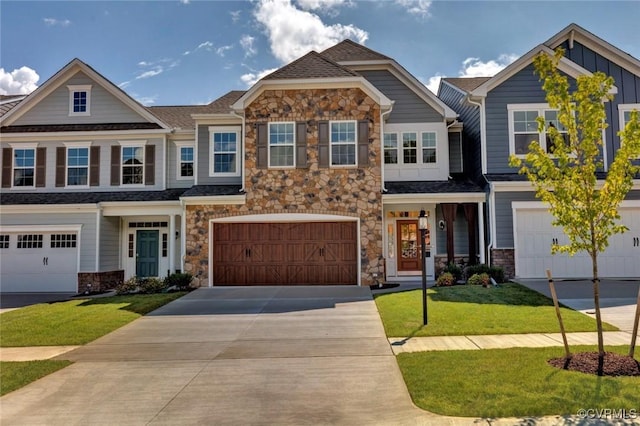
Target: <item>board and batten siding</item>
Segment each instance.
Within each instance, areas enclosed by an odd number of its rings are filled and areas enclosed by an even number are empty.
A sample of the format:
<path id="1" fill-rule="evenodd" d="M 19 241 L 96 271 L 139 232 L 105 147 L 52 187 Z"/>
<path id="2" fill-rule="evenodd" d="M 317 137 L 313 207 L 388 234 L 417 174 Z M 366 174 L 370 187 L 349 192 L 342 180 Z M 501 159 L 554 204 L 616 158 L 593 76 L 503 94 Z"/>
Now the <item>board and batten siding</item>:
<path id="1" fill-rule="evenodd" d="M 100 271 L 111 271 L 119 269 L 120 261 L 120 217 L 101 216 L 100 221 L 100 260 L 99 265 Z"/>
<path id="2" fill-rule="evenodd" d="M 574 42 L 573 49 L 568 49 L 568 41 L 561 45 L 565 50 L 565 56 L 574 62 L 591 72 L 600 71 L 610 76 L 614 79 L 614 83 L 618 90 L 612 101 L 605 103 L 608 127 L 605 131 L 606 147 L 608 153 L 607 160 L 610 165 L 613 160 L 615 153 L 620 146 L 620 140 L 617 134 L 620 128 L 618 105 L 623 104 L 633 104 L 640 103 L 640 77 L 635 75 L 588 48 L 578 42 Z"/>
<path id="3" fill-rule="evenodd" d="M 210 149 L 210 135 L 209 128 L 212 125 L 197 125 L 197 181 L 198 185 L 235 185 L 242 184 L 242 176 L 225 177 L 221 176 L 210 176 L 210 162 L 214 160 Z M 220 127 L 228 128 L 236 126 L 240 135 L 238 143 L 238 155 L 243 155 L 244 149 L 244 136 L 241 132 L 241 127 L 234 124 L 222 125 Z M 244 167 L 241 161 L 240 167 Z"/>
<path id="4" fill-rule="evenodd" d="M 79 272 L 95 272 L 96 240 L 96 213 L 36 213 L 30 214 L 22 213 L 18 214 L 2 213 L 1 226 L 41 226 L 45 227 L 51 225 L 81 225 L 80 237 L 79 241 L 80 259 Z"/>
<path id="5" fill-rule="evenodd" d="M 12 125 L 86 124 L 95 123 L 118 123 L 149 122 L 144 118 L 82 72 L 78 72 L 62 84 L 46 97 L 39 102 L 25 114 L 17 119 Z M 90 116 L 69 116 L 69 93 L 68 85 L 91 85 L 90 98 Z"/>
<path id="6" fill-rule="evenodd" d="M 357 71 L 367 80 L 371 83 L 386 96 L 395 102 L 392 111 L 388 116 L 387 123 L 408 123 L 431 122 L 443 122 L 444 118 L 440 113 L 435 110 L 412 90 L 403 83 L 389 71 L 383 70 L 371 70 L 369 71 Z"/>
<path id="7" fill-rule="evenodd" d="M 38 148 L 46 148 L 45 177 L 45 186 L 30 188 L 28 192 L 81 192 L 143 190 L 163 190 L 163 175 L 164 159 L 163 138 L 150 138 L 142 139 L 124 136 L 116 140 L 110 139 L 91 140 L 91 138 L 82 139 L 81 142 L 89 142 L 91 147 L 99 147 L 99 185 L 78 187 L 68 186 L 56 186 L 56 166 L 57 148 L 64 148 L 67 141 L 62 140 L 54 141 L 38 141 L 35 134 L 34 139 L 23 143 L 28 144 L 38 143 Z M 122 146 L 120 141 L 131 141 L 132 145 L 145 140 L 145 145 L 154 145 L 155 164 L 154 169 L 154 185 L 147 185 L 117 186 L 111 185 L 111 146 Z M 21 143 L 4 143 L 0 143 L 0 148 L 18 148 Z M 23 188 L 14 190 L 24 192 Z M 10 191 L 14 189 L 5 188 L 4 190 Z"/>
<path id="8" fill-rule="evenodd" d="M 442 83 L 440 88 L 439 97 L 442 101 L 459 114 L 458 121 L 463 122 L 462 143 L 462 147 L 463 169 L 464 173 L 472 179 L 477 181 L 481 176 L 481 149 L 480 116 L 479 107 L 471 105 L 467 103 L 461 102 L 465 95 L 460 91 L 453 88 L 446 83 Z"/>

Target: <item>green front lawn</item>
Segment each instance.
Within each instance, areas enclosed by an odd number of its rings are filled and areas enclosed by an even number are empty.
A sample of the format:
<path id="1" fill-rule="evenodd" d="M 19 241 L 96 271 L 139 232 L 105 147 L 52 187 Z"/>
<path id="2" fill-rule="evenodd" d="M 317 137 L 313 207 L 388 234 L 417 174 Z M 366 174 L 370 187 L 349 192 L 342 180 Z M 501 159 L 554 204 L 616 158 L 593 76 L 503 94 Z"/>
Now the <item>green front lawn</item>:
<path id="1" fill-rule="evenodd" d="M 16 362 L 0 362 L 0 396 L 7 394 L 45 376 L 65 367 L 72 363 L 69 361 L 47 360 L 37 360 L 39 361 Z"/>
<path id="2" fill-rule="evenodd" d="M 579 409 L 599 409 L 604 408 L 629 411 L 640 407 L 640 377 L 602 377 L 557 369 L 546 364 L 548 359 L 565 356 L 563 347 L 548 348 L 522 348 L 463 351 L 404 353 L 398 355 L 397 360 L 414 403 L 421 408 L 442 415 L 492 418 L 499 417 L 529 417 L 551 415 L 577 415 Z M 572 347 L 572 352 L 597 351 L 597 347 Z M 607 347 L 608 351 L 626 354 L 629 349 L 625 347 Z"/>
<path id="3" fill-rule="evenodd" d="M 507 283 L 497 287 L 487 288 L 469 285 L 446 287 L 436 287 L 428 289 L 428 326 L 422 327 L 422 290 L 416 290 L 375 295 L 375 300 L 388 337 L 463 335 L 516 334 L 525 333 L 559 333 L 559 326 L 552 300 L 541 294 L 516 283 Z M 583 314 L 567 308 L 561 308 L 564 325 L 567 332 L 596 331 L 596 321 Z M 618 330 L 613 325 L 603 324 L 605 331 Z"/>
<path id="4" fill-rule="evenodd" d="M 0 346 L 5 347 L 80 345 L 90 342 L 186 294 L 185 292 L 143 295 L 129 295 L 77 300 L 46 304 L 39 304 L 0 314 Z"/>

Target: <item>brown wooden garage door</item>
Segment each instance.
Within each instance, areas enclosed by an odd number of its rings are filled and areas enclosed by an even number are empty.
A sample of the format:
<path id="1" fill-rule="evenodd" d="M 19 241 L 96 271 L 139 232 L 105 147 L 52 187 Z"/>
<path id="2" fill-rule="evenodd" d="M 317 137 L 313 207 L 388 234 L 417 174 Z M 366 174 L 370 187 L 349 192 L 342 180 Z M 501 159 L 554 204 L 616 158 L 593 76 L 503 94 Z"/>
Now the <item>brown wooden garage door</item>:
<path id="1" fill-rule="evenodd" d="M 213 251 L 212 268 L 214 285 L 302 285 L 317 284 L 332 285 L 357 284 L 357 235 L 355 222 L 315 222 L 313 223 L 224 223 L 214 224 L 213 233 Z"/>

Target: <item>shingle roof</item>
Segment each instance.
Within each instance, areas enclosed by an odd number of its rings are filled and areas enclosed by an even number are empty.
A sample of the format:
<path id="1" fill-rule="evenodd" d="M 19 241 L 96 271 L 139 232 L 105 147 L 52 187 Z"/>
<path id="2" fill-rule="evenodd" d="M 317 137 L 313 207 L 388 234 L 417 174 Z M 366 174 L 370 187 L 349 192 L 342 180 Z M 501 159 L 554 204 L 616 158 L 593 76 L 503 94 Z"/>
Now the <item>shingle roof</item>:
<path id="1" fill-rule="evenodd" d="M 443 193 L 484 193 L 484 191 L 480 186 L 473 182 L 468 180 L 450 180 L 446 181 L 416 181 L 388 182 L 385 184 L 388 194 L 420 194 Z"/>
<path id="2" fill-rule="evenodd" d="M 49 204 L 94 204 L 103 202 L 170 201 L 178 201 L 180 197 L 187 189 L 182 188 L 180 189 L 171 189 L 160 191 L 130 191 L 108 192 L 92 192 L 28 193 L 4 192 L 0 198 L 0 205 L 26 205 Z"/>
<path id="3" fill-rule="evenodd" d="M 285 66 L 264 77 L 263 80 L 292 79 L 328 78 L 335 77 L 350 77 L 359 76 L 358 74 L 324 57 L 315 51 L 312 51 L 307 54 Z"/>
<path id="4" fill-rule="evenodd" d="M 116 123 L 72 124 L 38 125 L 24 125 L 6 126 L 0 127 L 0 133 L 32 133 L 45 132 L 98 131 L 138 130 L 143 130 L 162 129 L 162 127 L 156 123 L 143 122 L 139 123 Z"/>
<path id="5" fill-rule="evenodd" d="M 150 112 L 167 124 L 173 128 L 184 129 L 194 129 L 195 122 L 191 115 L 194 114 L 228 114 L 231 110 L 231 105 L 246 92 L 234 90 L 229 92 L 217 99 L 206 105 L 159 106 L 147 107 Z"/>
<path id="6" fill-rule="evenodd" d="M 21 99 L 17 99 L 19 100 L 11 101 L 5 101 L 0 104 L 0 118 L 16 106 L 23 100 Z"/>
<path id="7" fill-rule="evenodd" d="M 193 197 L 212 196 L 235 195 L 241 195 L 241 185 L 198 185 L 192 187 L 188 190 L 182 194 L 182 197 Z"/>
<path id="8" fill-rule="evenodd" d="M 463 90 L 463 91 L 470 92 L 481 85 L 492 77 L 462 77 L 458 78 L 444 78 L 445 81 Z"/>
<path id="9" fill-rule="evenodd" d="M 381 60 L 390 60 L 392 59 L 353 41 L 349 39 L 346 39 L 341 42 L 327 49 L 320 53 L 323 56 L 335 62 L 354 61 Z"/>

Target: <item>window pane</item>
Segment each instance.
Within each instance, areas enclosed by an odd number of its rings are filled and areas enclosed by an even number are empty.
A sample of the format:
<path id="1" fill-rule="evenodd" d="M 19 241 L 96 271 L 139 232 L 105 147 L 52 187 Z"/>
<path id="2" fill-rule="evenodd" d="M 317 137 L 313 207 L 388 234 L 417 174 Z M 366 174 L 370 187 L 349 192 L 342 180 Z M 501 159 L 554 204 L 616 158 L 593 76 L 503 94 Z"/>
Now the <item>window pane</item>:
<path id="1" fill-rule="evenodd" d="M 337 122 L 335 123 L 331 123 L 331 143 L 355 143 L 356 139 L 355 130 L 355 122 Z"/>
<path id="2" fill-rule="evenodd" d="M 294 165 L 294 150 L 293 146 L 275 146 L 271 147 L 270 154 L 270 167 L 286 167 Z"/>
<path id="3" fill-rule="evenodd" d="M 423 148 L 429 147 L 430 148 L 435 148 L 436 146 L 436 134 L 433 132 L 430 132 L 426 133 L 422 133 L 422 144 Z"/>
<path id="4" fill-rule="evenodd" d="M 193 148 L 189 147 L 185 147 L 181 148 L 181 161 L 185 162 L 192 162 L 193 160 Z"/>
<path id="5" fill-rule="evenodd" d="M 423 163 L 436 163 L 436 150 L 433 148 L 425 148 L 427 149 L 423 149 Z"/>
<path id="6" fill-rule="evenodd" d="M 417 147 L 417 134 L 415 133 L 403 133 L 403 147 L 408 148 L 413 148 Z"/>
<path id="7" fill-rule="evenodd" d="M 385 164 L 397 164 L 398 160 L 397 150 L 396 149 L 390 150 L 392 149 L 385 149 L 384 152 L 384 160 Z"/>
<path id="8" fill-rule="evenodd" d="M 236 154 L 224 153 L 226 154 L 214 154 L 214 173 L 236 173 Z"/>
<path id="9" fill-rule="evenodd" d="M 181 176 L 184 177 L 192 177 L 193 175 L 193 163 L 182 163 L 181 166 Z"/>
<path id="10" fill-rule="evenodd" d="M 290 145 L 294 143 L 294 127 L 293 123 L 269 123 L 269 145 L 277 145 L 288 144 Z"/>
<path id="11" fill-rule="evenodd" d="M 334 145 L 331 147 L 332 151 L 332 165 L 356 165 L 355 152 L 355 144 L 345 144 L 343 145 Z"/>
<path id="12" fill-rule="evenodd" d="M 87 92 L 74 92 L 73 94 L 74 98 L 73 103 L 73 111 L 76 112 L 86 112 L 87 98 Z"/>
<path id="13" fill-rule="evenodd" d="M 35 150 L 31 149 L 15 149 L 14 152 L 14 157 L 15 161 L 14 165 L 17 167 L 33 167 L 35 163 Z"/>
<path id="14" fill-rule="evenodd" d="M 537 132 L 538 124 L 536 120 L 538 115 L 537 111 L 513 111 L 514 127 L 514 131 L 519 132 Z"/>
<path id="15" fill-rule="evenodd" d="M 387 148 L 396 148 L 397 146 L 397 134 L 393 133 L 389 134 L 390 133 L 385 133 L 384 136 L 384 147 Z"/>
<path id="16" fill-rule="evenodd" d="M 532 141 L 538 141 L 540 135 L 536 134 L 518 134 L 514 135 L 515 145 L 515 155 L 523 155 L 528 153 L 528 147 Z"/>
<path id="17" fill-rule="evenodd" d="M 143 151 L 142 147 L 123 147 L 123 159 L 122 157 L 123 164 L 129 165 L 138 164 L 143 164 Z"/>
<path id="18" fill-rule="evenodd" d="M 86 167 L 80 168 L 69 168 L 67 178 L 67 185 L 71 186 L 76 185 L 88 185 L 88 171 Z"/>

